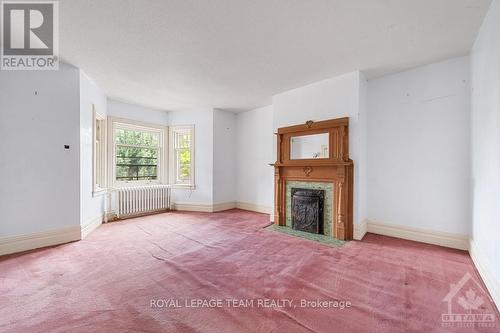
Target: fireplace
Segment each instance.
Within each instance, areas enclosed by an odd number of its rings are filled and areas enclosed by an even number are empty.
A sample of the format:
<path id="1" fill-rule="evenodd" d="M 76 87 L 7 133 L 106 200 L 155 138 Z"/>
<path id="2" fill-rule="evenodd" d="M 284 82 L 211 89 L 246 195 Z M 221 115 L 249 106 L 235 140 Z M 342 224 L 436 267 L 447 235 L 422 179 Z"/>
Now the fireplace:
<path id="1" fill-rule="evenodd" d="M 350 240 L 353 236 L 353 187 L 354 169 L 353 162 L 349 157 L 349 117 L 320 121 L 307 121 L 303 124 L 277 128 L 277 161 L 273 163 L 275 180 L 274 189 L 275 198 L 274 203 L 274 221 L 276 225 L 316 233 L 342 240 Z M 305 189 L 325 191 L 323 195 L 298 195 L 306 192 L 295 193 Z M 293 210 L 291 188 L 295 188 L 293 201 L 295 202 Z"/>
<path id="2" fill-rule="evenodd" d="M 291 188 L 291 195 L 292 227 L 296 230 L 318 234 L 324 234 L 323 225 L 323 219 L 324 191 L 322 190 L 295 188 Z"/>

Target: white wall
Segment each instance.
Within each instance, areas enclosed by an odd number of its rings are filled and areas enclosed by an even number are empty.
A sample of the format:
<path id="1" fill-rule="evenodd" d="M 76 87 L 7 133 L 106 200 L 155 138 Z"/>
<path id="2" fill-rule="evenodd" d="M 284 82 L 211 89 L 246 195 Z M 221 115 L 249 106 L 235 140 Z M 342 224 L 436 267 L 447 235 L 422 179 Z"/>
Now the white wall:
<path id="1" fill-rule="evenodd" d="M 316 121 L 342 117 L 347 117 L 356 116 L 358 112 L 359 76 L 359 72 L 354 72 L 321 81 L 275 95 L 272 99 L 273 105 L 273 124 L 274 130 L 280 127 L 295 125 L 304 123 L 308 120 L 312 120 Z"/>
<path id="2" fill-rule="evenodd" d="M 79 118 L 80 113 L 79 94 L 79 69 L 61 63 L 59 71 L 0 71 L 0 155 L 2 159 L 0 165 L 0 237 L 27 234 L 73 226 L 79 226 L 80 221 L 79 210 L 80 179 L 79 156 L 80 141 Z M 71 145 L 69 150 L 64 149 L 64 145 Z"/>
<path id="3" fill-rule="evenodd" d="M 213 203 L 217 204 L 222 203 L 236 202 L 236 116 L 233 112 L 219 110 L 215 109 L 213 115 L 213 137 L 214 141 L 213 148 L 213 173 Z"/>
<path id="4" fill-rule="evenodd" d="M 355 221 L 362 222 L 367 219 L 368 204 L 367 173 L 367 148 L 368 110 L 367 100 L 368 84 L 366 79 L 363 73 L 360 73 L 359 80 L 359 85 L 358 120 L 355 124 L 359 128 L 354 128 L 354 132 L 357 133 L 357 146 L 353 150 L 358 152 L 357 161 L 354 170 L 354 183 L 358 185 L 355 187 L 357 191 L 354 194 L 358 206 L 354 208 L 354 212 L 357 217 Z"/>
<path id="5" fill-rule="evenodd" d="M 474 243 L 484 260 L 485 267 L 489 270 L 497 286 L 496 301 L 500 302 L 500 0 L 494 0 L 482 26 L 471 53 L 472 93 L 472 230 L 472 236 Z"/>
<path id="6" fill-rule="evenodd" d="M 148 123 L 167 126 L 168 124 L 168 112 L 163 110 L 158 110 L 145 107 L 122 102 L 111 99 L 108 99 L 107 103 L 108 113 L 109 116 L 133 120 Z"/>
<path id="7" fill-rule="evenodd" d="M 211 205 L 213 202 L 213 149 L 214 138 L 213 134 L 214 126 L 214 116 L 213 109 L 209 108 L 202 108 L 191 110 L 169 112 L 168 117 L 170 125 L 194 125 L 195 129 L 195 179 L 196 187 L 194 190 L 184 189 L 174 189 L 172 193 L 174 203 L 190 203 L 207 204 Z"/>
<path id="8" fill-rule="evenodd" d="M 80 71 L 80 199 L 81 203 L 80 216 L 80 222 L 82 226 L 103 215 L 104 209 L 104 195 L 94 197 L 92 193 L 93 191 L 93 148 L 94 142 L 92 134 L 93 120 L 93 104 L 98 114 L 107 115 L 107 99 L 105 93 L 82 71 Z"/>
<path id="9" fill-rule="evenodd" d="M 359 223 L 364 220 L 364 213 L 360 210 L 366 204 L 360 203 L 364 189 L 360 187 L 362 182 L 359 177 L 363 174 L 365 166 L 361 153 L 362 146 L 361 139 L 365 111 L 363 101 L 363 95 L 366 91 L 366 81 L 362 73 L 356 71 L 350 73 L 314 83 L 273 96 L 273 131 L 275 132 L 279 127 L 302 124 L 309 120 L 319 121 L 344 117 L 349 117 L 349 154 L 354 163 L 354 223 Z M 277 145 L 275 138 L 273 146 Z M 276 153 L 276 146 L 272 152 Z"/>
<path id="10" fill-rule="evenodd" d="M 369 81 L 368 86 L 367 170 L 368 204 L 368 218 L 374 221 L 410 227 L 461 234 L 469 234 L 470 216 L 470 196 L 469 107 L 469 57 L 461 57 Z"/>
<path id="11" fill-rule="evenodd" d="M 273 152 L 274 145 L 273 124 L 273 110 L 272 106 L 267 106 L 261 108 L 237 114 L 237 134 L 236 138 L 237 142 L 237 150 L 236 154 L 237 164 L 237 201 L 241 203 L 261 206 L 263 211 L 272 212 L 273 208 L 274 184 L 274 170 L 269 164 L 275 162 L 276 158 Z"/>

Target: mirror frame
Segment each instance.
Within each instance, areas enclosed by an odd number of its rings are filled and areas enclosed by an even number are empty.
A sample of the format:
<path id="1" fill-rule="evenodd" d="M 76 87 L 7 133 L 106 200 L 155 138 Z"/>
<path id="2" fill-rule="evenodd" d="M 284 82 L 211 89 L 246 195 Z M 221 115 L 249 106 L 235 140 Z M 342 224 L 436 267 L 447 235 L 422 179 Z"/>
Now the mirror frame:
<path id="1" fill-rule="evenodd" d="M 348 118 L 340 118 L 331 120 L 314 122 L 309 121 L 302 125 L 291 126 L 278 129 L 278 149 L 277 153 L 278 157 L 277 164 L 285 163 L 289 165 L 297 164 L 298 165 L 306 163 L 311 165 L 318 164 L 349 162 L 348 147 Z M 329 158 L 291 159 L 291 138 L 293 137 L 318 134 L 329 133 Z"/>

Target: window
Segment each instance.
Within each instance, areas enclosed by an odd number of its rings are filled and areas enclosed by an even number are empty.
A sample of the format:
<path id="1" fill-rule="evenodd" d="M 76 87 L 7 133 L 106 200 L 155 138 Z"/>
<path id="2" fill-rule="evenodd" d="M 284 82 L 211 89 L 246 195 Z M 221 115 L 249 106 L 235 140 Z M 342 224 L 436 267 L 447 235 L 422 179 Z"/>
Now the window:
<path id="1" fill-rule="evenodd" d="M 174 126 L 170 128 L 170 172 L 171 184 L 183 186 L 194 187 L 194 126 Z"/>
<path id="2" fill-rule="evenodd" d="M 117 187 L 140 184 L 168 183 L 176 187 L 193 189 L 195 185 L 194 168 L 194 126 L 173 126 L 169 128 L 158 125 L 148 124 L 131 120 L 109 117 L 108 131 L 109 153 L 108 157 L 109 165 L 108 177 L 111 181 L 111 186 Z"/>
<path id="3" fill-rule="evenodd" d="M 114 156 L 114 171 L 113 175 L 116 184 L 127 182 L 142 183 L 148 183 L 161 182 L 163 165 L 162 160 L 164 154 L 162 150 L 164 146 L 163 143 L 164 129 L 160 127 L 152 127 L 137 125 L 131 122 L 114 122 L 113 126 Z"/>
<path id="4" fill-rule="evenodd" d="M 106 185 L 105 181 L 106 167 L 106 120 L 105 116 L 103 116 L 97 113 L 94 106 L 92 107 L 93 116 L 92 137 L 93 141 L 93 193 L 94 195 L 105 191 Z"/>

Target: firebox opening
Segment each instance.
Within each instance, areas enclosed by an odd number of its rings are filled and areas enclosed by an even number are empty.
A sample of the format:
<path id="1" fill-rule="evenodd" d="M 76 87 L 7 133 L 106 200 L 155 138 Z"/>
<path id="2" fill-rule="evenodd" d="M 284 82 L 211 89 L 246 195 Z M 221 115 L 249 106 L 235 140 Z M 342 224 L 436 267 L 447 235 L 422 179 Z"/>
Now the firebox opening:
<path id="1" fill-rule="evenodd" d="M 324 190 L 319 190 L 296 188 L 292 188 L 291 193 L 292 229 L 318 234 L 324 234 L 323 216 L 324 202 Z"/>

